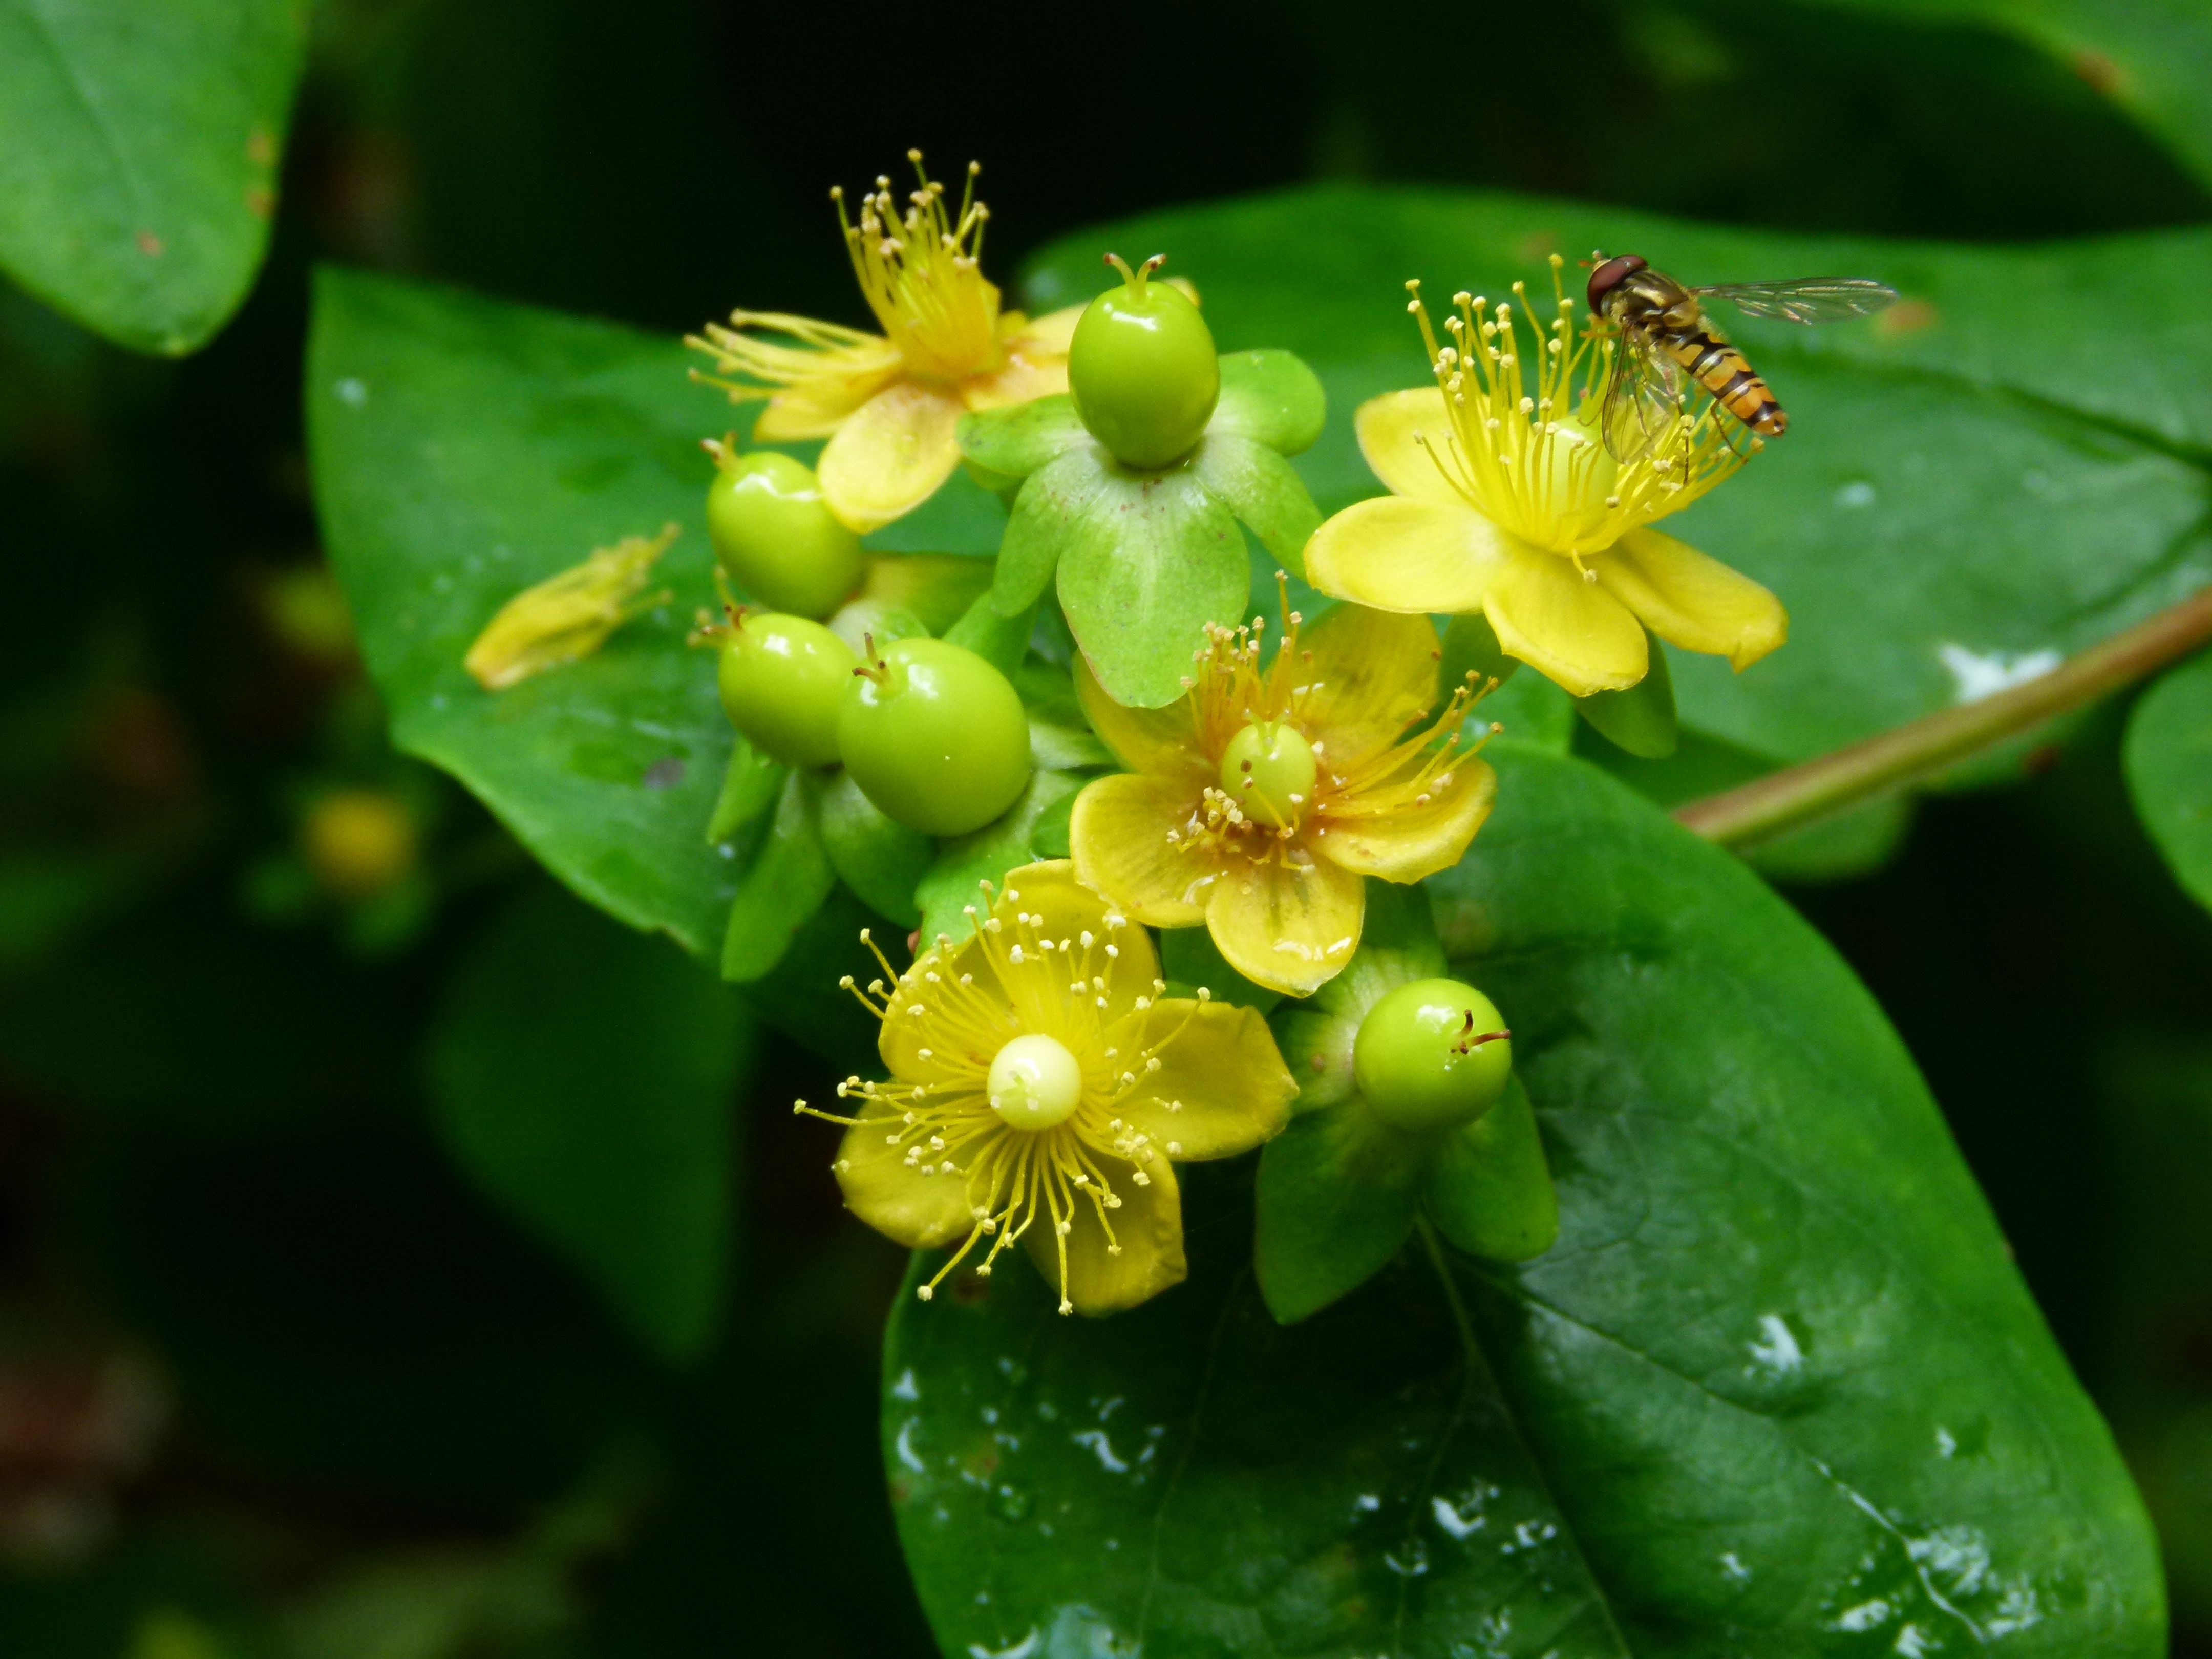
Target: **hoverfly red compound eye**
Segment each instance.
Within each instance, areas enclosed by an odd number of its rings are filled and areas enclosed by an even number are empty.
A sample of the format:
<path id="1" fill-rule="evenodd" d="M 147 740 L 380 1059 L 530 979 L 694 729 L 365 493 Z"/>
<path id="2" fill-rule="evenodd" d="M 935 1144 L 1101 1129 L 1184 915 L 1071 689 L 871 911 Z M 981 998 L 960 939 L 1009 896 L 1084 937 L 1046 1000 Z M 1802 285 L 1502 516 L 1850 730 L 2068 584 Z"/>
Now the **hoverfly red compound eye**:
<path id="1" fill-rule="evenodd" d="M 1588 285 L 1588 301 L 1593 313 L 1600 311 L 1605 295 L 1627 276 L 1647 268 L 1647 263 L 1641 256 L 1626 255 L 1607 259 L 1593 271 Z"/>

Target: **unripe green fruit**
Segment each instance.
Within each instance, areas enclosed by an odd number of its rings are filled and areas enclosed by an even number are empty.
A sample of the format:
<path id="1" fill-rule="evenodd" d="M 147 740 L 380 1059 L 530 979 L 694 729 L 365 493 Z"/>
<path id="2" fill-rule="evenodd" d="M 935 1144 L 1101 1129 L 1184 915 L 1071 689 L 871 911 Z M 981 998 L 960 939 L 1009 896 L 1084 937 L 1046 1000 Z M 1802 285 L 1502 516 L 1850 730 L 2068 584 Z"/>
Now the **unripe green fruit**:
<path id="1" fill-rule="evenodd" d="M 1202 435 L 1218 400 L 1220 382 L 1218 359 L 1210 331 L 1193 302 L 1171 285 L 1147 281 L 1164 257 L 1156 255 L 1137 273 L 1110 254 L 1108 258 L 1125 276 L 1125 288 L 1100 295 L 1090 303 L 1073 331 L 1068 357 L 1069 395 L 1086 428 L 1124 465 L 1142 470 L 1165 467 L 1188 453 Z"/>
<path id="2" fill-rule="evenodd" d="M 1319 771 L 1312 746 L 1294 726 L 1285 722 L 1251 722 L 1237 732 L 1224 749 L 1218 768 L 1218 785 L 1249 818 L 1271 829 L 1295 823 L 1311 799 Z"/>
<path id="3" fill-rule="evenodd" d="M 1394 989 L 1372 1006 L 1356 1031 L 1353 1055 L 1354 1078 L 1362 1097 L 1376 1114 L 1398 1128 L 1416 1133 L 1458 1128 L 1481 1117 L 1503 1097 L 1511 1072 L 1510 1044 L 1498 1010 L 1482 993 L 1460 981 L 1439 978 L 1413 981 Z"/>
<path id="4" fill-rule="evenodd" d="M 813 471 L 791 457 L 772 451 L 737 457 L 725 446 L 707 497 L 707 523 L 719 562 L 729 578 L 745 593 L 775 610 L 817 619 L 829 616 L 860 585 L 864 560 L 858 535 L 831 515 Z"/>
<path id="5" fill-rule="evenodd" d="M 896 823 L 945 837 L 967 833 L 998 818 L 1026 787 L 1031 770 L 1028 717 L 1015 688 L 995 667 L 972 652 L 942 641 L 917 636 L 890 643 L 848 682 L 837 721 L 838 750 L 848 773 L 868 799 Z"/>
<path id="6" fill-rule="evenodd" d="M 860 659 L 851 648 L 819 623 L 800 617 L 740 611 L 720 649 L 717 681 L 725 713 L 737 730 L 765 754 L 789 764 L 813 767 L 834 763 L 838 758 L 838 721 L 843 699 Z"/>

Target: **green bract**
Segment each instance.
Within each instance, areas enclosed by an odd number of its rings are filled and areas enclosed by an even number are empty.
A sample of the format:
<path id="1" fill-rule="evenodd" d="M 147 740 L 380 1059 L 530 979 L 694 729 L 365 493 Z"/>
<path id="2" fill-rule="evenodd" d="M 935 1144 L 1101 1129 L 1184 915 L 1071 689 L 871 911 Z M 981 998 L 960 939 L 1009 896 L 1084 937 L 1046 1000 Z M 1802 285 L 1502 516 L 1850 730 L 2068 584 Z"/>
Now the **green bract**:
<path id="1" fill-rule="evenodd" d="M 1473 1255 L 1504 1261 L 1531 1260 L 1550 1248 L 1559 1231 L 1559 1208 L 1528 1096 L 1510 1077 L 1510 1046 L 1503 1040 L 1475 1046 L 1456 1065 L 1449 1052 L 1455 1037 L 1428 1016 L 1449 1004 L 1444 1024 L 1476 1037 L 1504 1029 L 1488 998 L 1442 975 L 1445 963 L 1421 892 L 1370 882 L 1362 945 L 1345 971 L 1307 1000 L 1279 1010 L 1273 1023 L 1285 1058 L 1301 1085 L 1297 1119 L 1263 1152 L 1258 1179 L 1255 1259 L 1260 1289 L 1273 1315 L 1285 1324 L 1304 1319 L 1355 1289 L 1395 1256 L 1424 1215 L 1449 1243 Z M 1479 1030 L 1468 1031 L 1463 1014 L 1471 1010 Z"/>
<path id="2" fill-rule="evenodd" d="M 731 442 L 718 449 L 716 477 L 708 489 L 705 514 L 720 565 L 741 592 L 775 609 L 815 618 L 826 617 L 853 593 L 861 579 L 864 562 L 858 536 L 830 514 L 813 471 L 790 457 L 771 450 L 738 457 Z"/>
<path id="3" fill-rule="evenodd" d="M 1091 667 L 1109 695 L 1127 706 L 1158 707 L 1175 700 L 1208 623 L 1233 625 L 1245 612 L 1251 576 L 1240 520 L 1278 562 L 1293 570 L 1320 515 L 1285 456 L 1306 449 L 1321 433 L 1325 397 L 1315 374 L 1289 352 L 1261 350 L 1221 356 L 1218 399 L 1194 447 L 1168 467 L 1147 471 L 1126 465 L 1085 427 L 1071 398 L 1063 396 L 963 417 L 959 441 L 969 462 L 992 475 L 1022 480 L 1000 550 L 991 601 L 1003 614 L 1017 615 L 1034 605 L 1056 574 L 1061 609 Z"/>
<path id="4" fill-rule="evenodd" d="M 1073 335 L 1068 358 L 1069 397 L 1086 428 L 1121 463 L 1140 470 L 1164 467 L 1183 457 L 1199 440 L 1216 405 L 1222 381 L 1213 339 L 1196 306 L 1177 289 L 1147 280 L 1164 258 L 1157 255 L 1135 272 L 1115 255 L 1107 256 L 1125 279 L 1124 288 L 1099 295 L 1086 308 Z"/>
<path id="5" fill-rule="evenodd" d="M 739 612 L 719 650 L 718 687 L 725 713 L 739 732 L 772 758 L 798 766 L 824 766 L 837 761 L 837 715 L 859 659 L 848 645 L 823 624 L 799 617 Z"/>
<path id="6" fill-rule="evenodd" d="M 1027 718 L 1019 696 L 1006 677 L 975 653 L 947 641 L 914 637 L 887 645 L 848 683 L 838 722 L 838 747 L 847 769 L 866 796 L 896 823 L 936 836 L 960 836 L 989 823 L 1013 804 L 1029 781 L 1031 767 Z"/>

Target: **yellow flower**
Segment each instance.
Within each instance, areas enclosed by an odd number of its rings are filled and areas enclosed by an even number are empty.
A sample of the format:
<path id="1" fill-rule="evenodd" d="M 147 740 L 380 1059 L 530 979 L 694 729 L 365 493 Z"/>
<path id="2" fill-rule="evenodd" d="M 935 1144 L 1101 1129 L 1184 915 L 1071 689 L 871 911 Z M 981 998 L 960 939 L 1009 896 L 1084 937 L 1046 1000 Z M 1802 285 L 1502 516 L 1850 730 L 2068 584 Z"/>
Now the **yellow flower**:
<path id="1" fill-rule="evenodd" d="M 863 533 L 897 519 L 933 495 L 959 462 L 955 428 L 963 412 L 1026 402 L 1066 391 L 1066 357 L 1080 306 L 1033 319 L 1000 307 L 999 290 L 981 274 L 980 258 L 988 210 L 973 194 L 979 167 L 973 163 L 957 215 L 946 206 L 943 185 L 928 180 L 918 150 L 908 152 L 921 182 L 902 215 L 884 176 L 862 201 L 858 227 L 848 218 L 842 190 L 832 191 L 860 288 L 884 331 L 880 336 L 787 313 L 733 311 L 729 327 L 713 325 L 687 343 L 714 357 L 719 373 L 742 377 L 735 381 L 693 374 L 726 388 L 733 402 L 766 401 L 751 435 L 765 442 L 829 437 L 817 468 L 825 501 L 840 521 Z"/>
<path id="2" fill-rule="evenodd" d="M 1309 578 L 1322 591 L 1382 610 L 1486 614 L 1506 653 L 1531 665 L 1578 697 L 1638 684 L 1647 672 L 1646 629 L 1686 650 L 1726 656 L 1739 672 L 1784 642 L 1788 617 L 1769 591 L 1681 542 L 1646 526 L 1686 507 L 1734 473 L 1747 457 L 1714 404 L 1674 416 L 1674 431 L 1630 462 L 1616 462 L 1602 443 L 1596 417 L 1616 343 L 1594 328 L 1574 338 L 1571 299 L 1558 295 L 1560 258 L 1552 258 L 1557 315 L 1547 331 L 1510 305 L 1458 295 L 1440 347 L 1414 283 L 1408 284 L 1437 385 L 1383 395 L 1358 410 L 1356 432 L 1368 465 L 1393 494 L 1356 504 L 1324 522 L 1304 552 Z M 1531 394 L 1522 333 L 1536 360 Z M 1512 289 L 1527 312 L 1525 287 Z"/>
<path id="3" fill-rule="evenodd" d="M 864 1103 L 853 1118 L 797 1109 L 848 1126 L 834 1169 L 849 1208 L 890 1237 L 915 1249 L 958 1248 L 918 1294 L 924 1299 L 985 1238 L 991 1241 L 975 1271 L 985 1276 L 1018 1239 L 1060 1293 L 1060 1312 L 1097 1315 L 1138 1304 L 1182 1279 L 1186 1271 L 1175 1161 L 1221 1158 L 1252 1149 L 1282 1128 L 1296 1086 L 1258 1012 L 1209 1000 L 1165 999 L 1150 936 L 1108 908 L 1061 860 L 1017 868 L 968 940 L 943 937 L 890 987 L 876 980 L 861 1000 L 882 1021 L 878 1049 L 891 1083 L 847 1079 L 838 1094 Z"/>
<path id="4" fill-rule="evenodd" d="M 1162 709 L 1121 708 L 1081 671 L 1078 688 L 1094 728 L 1130 771 L 1091 782 L 1076 801 L 1069 833 L 1077 875 L 1154 927 L 1206 926 L 1225 959 L 1249 981 L 1290 994 L 1308 995 L 1343 968 L 1358 943 L 1364 910 L 1364 876 L 1408 884 L 1456 863 L 1490 810 L 1496 787 L 1492 769 L 1460 745 L 1456 735 L 1470 693 L 1459 690 L 1433 723 L 1408 732 L 1434 710 L 1437 639 L 1429 620 L 1340 605 L 1302 635 L 1297 612 L 1270 665 L 1261 669 L 1259 626 L 1213 629 L 1186 696 Z"/>
<path id="5" fill-rule="evenodd" d="M 497 612 L 474 642 L 464 659 L 464 666 L 488 690 L 501 690 L 534 675 L 592 654 L 618 626 L 672 598 L 669 591 L 638 597 L 653 567 L 679 532 L 672 522 L 655 538 L 631 536 L 514 596 Z"/>

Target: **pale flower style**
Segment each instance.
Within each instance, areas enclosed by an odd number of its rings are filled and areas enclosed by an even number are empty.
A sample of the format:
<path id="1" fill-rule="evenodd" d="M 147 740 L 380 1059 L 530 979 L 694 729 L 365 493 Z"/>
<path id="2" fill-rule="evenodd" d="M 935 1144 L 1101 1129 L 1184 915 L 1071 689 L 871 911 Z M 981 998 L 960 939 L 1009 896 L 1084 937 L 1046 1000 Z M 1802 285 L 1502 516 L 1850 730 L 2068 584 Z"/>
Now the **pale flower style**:
<path id="1" fill-rule="evenodd" d="M 1709 401 L 1676 417 L 1674 431 L 1633 460 L 1617 463 L 1601 440 L 1598 407 L 1617 343 L 1596 329 L 1574 335 L 1571 298 L 1559 294 L 1551 326 L 1462 293 L 1439 344 L 1414 283 L 1408 284 L 1437 385 L 1384 395 L 1361 406 L 1355 426 L 1364 459 L 1392 495 L 1356 504 L 1326 521 L 1305 549 L 1308 577 L 1322 591 L 1376 608 L 1406 612 L 1484 613 L 1504 649 L 1579 696 L 1633 686 L 1646 674 L 1650 632 L 1687 651 L 1726 656 L 1739 672 L 1784 643 L 1787 614 L 1768 590 L 1679 540 L 1649 528 L 1730 477 L 1759 441 L 1729 430 L 1729 417 Z M 1521 360 L 1524 348 L 1537 358 L 1533 376 Z M 1513 287 L 1524 313 L 1525 288 Z"/>
<path id="2" fill-rule="evenodd" d="M 1034 319 L 1000 308 L 1000 290 L 982 276 L 979 264 L 988 210 L 973 194 L 978 167 L 972 163 L 957 213 L 947 208 L 943 186 L 923 174 L 920 151 L 908 152 L 920 182 L 902 213 L 885 176 L 862 201 L 857 227 L 848 218 L 842 190 L 831 191 L 862 294 L 884 331 L 881 336 L 790 313 L 738 310 L 688 343 L 714 357 L 720 378 L 693 373 L 725 388 L 733 402 L 765 401 L 752 436 L 763 442 L 829 438 L 817 466 L 825 501 L 840 521 L 863 533 L 894 520 L 928 500 L 959 463 L 956 428 L 963 413 L 1023 403 L 1066 391 L 1066 349 L 1082 307 L 1071 307 Z"/>
<path id="3" fill-rule="evenodd" d="M 862 1103 L 853 1117 L 797 1109 L 848 1126 L 834 1169 L 849 1209 L 902 1245 L 955 1253 L 918 1291 L 922 1299 L 988 1241 L 975 1272 L 986 1277 L 1018 1240 L 1060 1294 L 1060 1312 L 1097 1315 L 1133 1306 L 1182 1280 L 1186 1271 L 1176 1161 L 1227 1158 L 1255 1147 L 1283 1127 L 1296 1087 L 1259 1013 L 1209 998 L 1168 999 L 1147 933 L 1114 911 L 1060 860 L 1015 869 L 967 940 L 943 937 L 904 973 L 872 982 L 861 1000 L 882 1021 L 878 1050 L 890 1082 L 847 1079 L 838 1094 Z"/>
<path id="4" fill-rule="evenodd" d="M 1077 874 L 1148 924 L 1165 927 L 1204 924 L 1228 963 L 1253 982 L 1293 995 L 1310 994 L 1346 966 L 1359 940 L 1365 908 L 1364 876 L 1410 884 L 1456 863 L 1491 809 L 1497 787 L 1493 770 L 1462 744 L 1460 732 L 1472 689 L 1461 688 L 1437 711 L 1437 640 L 1429 620 L 1340 605 L 1305 630 L 1297 612 L 1273 661 L 1262 668 L 1257 628 L 1214 629 L 1184 698 L 1158 710 L 1115 705 L 1084 671 L 1077 687 L 1094 729 L 1129 770 L 1086 785 L 1072 813 L 1069 837 Z"/>

